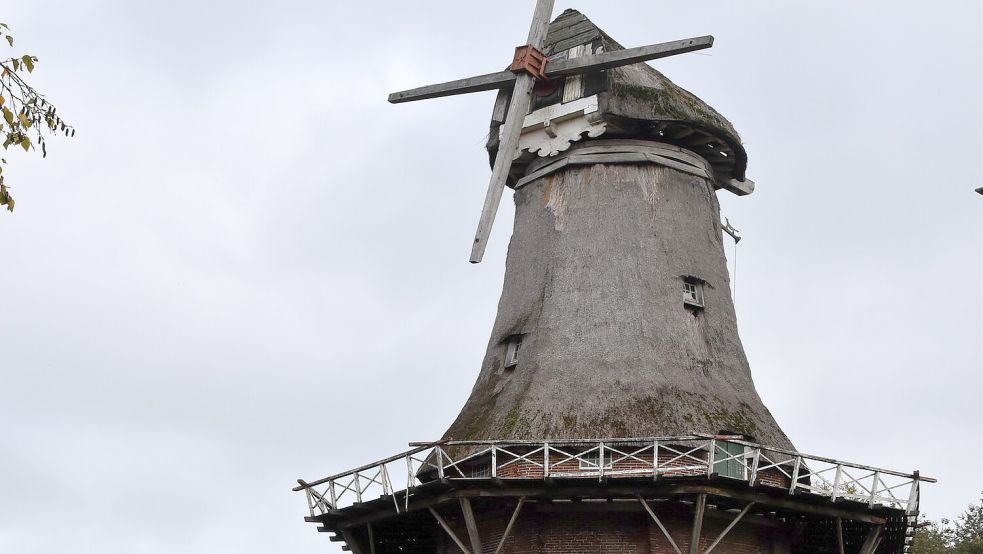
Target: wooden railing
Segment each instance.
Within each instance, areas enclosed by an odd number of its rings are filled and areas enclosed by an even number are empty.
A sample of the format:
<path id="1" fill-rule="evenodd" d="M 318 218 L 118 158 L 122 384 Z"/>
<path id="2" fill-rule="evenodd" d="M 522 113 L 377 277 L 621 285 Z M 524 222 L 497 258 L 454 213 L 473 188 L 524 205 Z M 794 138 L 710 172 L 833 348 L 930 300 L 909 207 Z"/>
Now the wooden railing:
<path id="1" fill-rule="evenodd" d="M 826 497 L 829 501 L 848 500 L 865 503 L 872 508 L 880 506 L 903 510 L 909 514 L 917 514 L 920 482 L 936 482 L 915 472 L 905 473 L 755 444 L 732 437 L 701 435 L 671 437 L 588 440 L 528 441 L 446 441 L 411 444 L 412 449 L 376 462 L 308 483 L 300 479 L 294 491 L 305 491 L 311 516 L 388 496 L 398 512 L 407 510 L 415 487 L 434 480 L 509 480 L 649 478 L 653 480 L 700 476 L 746 481 L 750 485 L 775 488 L 789 495 L 804 494 Z"/>

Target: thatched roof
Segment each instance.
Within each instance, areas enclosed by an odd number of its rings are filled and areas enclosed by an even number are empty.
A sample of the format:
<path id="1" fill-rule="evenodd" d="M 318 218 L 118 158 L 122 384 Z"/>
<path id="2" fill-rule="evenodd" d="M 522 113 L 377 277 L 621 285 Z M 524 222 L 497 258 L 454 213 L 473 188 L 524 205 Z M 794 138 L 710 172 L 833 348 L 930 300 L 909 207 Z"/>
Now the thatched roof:
<path id="1" fill-rule="evenodd" d="M 600 100 L 600 110 L 611 127 L 604 138 L 628 138 L 658 140 L 687 148 L 705 156 L 713 166 L 719 179 L 728 180 L 733 178 L 743 182 L 747 163 L 747 156 L 737 132 L 729 121 L 698 97 L 674 83 L 645 62 L 583 76 L 589 83 L 590 93 L 597 93 Z M 544 45 L 544 54 L 563 57 L 568 49 L 581 45 L 591 45 L 594 50 L 611 51 L 625 49 L 580 12 L 568 8 L 551 23 Z M 497 149 L 497 124 L 493 121 L 488 146 L 492 163 Z M 534 109 L 542 107 L 544 102 L 535 102 Z"/>

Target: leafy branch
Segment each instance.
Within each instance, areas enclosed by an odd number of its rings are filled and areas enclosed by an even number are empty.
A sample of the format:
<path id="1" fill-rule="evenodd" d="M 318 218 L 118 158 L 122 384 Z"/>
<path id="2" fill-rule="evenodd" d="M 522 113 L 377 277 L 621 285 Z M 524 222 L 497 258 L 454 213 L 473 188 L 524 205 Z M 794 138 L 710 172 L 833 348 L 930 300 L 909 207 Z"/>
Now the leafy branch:
<path id="1" fill-rule="evenodd" d="M 74 136 L 75 130 L 58 116 L 56 107 L 25 80 L 25 74 L 32 73 L 38 60 L 37 56 L 25 55 L 0 60 L 0 112 L 3 116 L 0 120 L 0 136 L 3 140 L 2 146 L 5 150 L 12 146 L 20 146 L 25 152 L 40 149 L 42 157 L 46 157 L 45 133 L 62 134 L 69 137 Z M 6 206 L 8 211 L 13 211 L 15 203 L 4 180 L 3 167 L 7 162 L 5 158 L 0 159 L 0 206 Z M 9 47 L 14 47 L 14 37 L 10 35 L 8 25 L 0 22 L 0 38 L 5 39 Z"/>

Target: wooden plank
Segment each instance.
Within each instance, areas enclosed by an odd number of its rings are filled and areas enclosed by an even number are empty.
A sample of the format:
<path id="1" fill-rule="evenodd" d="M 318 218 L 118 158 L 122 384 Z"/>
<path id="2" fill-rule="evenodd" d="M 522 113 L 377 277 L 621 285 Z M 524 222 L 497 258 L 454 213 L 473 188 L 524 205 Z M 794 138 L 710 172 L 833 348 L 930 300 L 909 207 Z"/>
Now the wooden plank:
<path id="1" fill-rule="evenodd" d="M 520 497 L 517 505 L 508 523 L 497 548 L 493 554 L 499 554 L 504 546 L 505 542 L 509 535 L 525 502 L 526 496 Z"/>
<path id="2" fill-rule="evenodd" d="M 516 80 L 516 74 L 507 70 L 504 71 L 460 79 L 437 84 L 424 86 L 392 93 L 388 96 L 388 101 L 394 104 L 442 97 L 498 89 L 508 89 Z"/>
<path id="3" fill-rule="evenodd" d="M 497 94 L 491 118 L 492 124 L 496 124 L 501 125 L 505 121 L 509 104 L 510 103 L 511 89 L 501 88 Z"/>
<path id="4" fill-rule="evenodd" d="M 467 530 L 471 544 L 472 552 L 481 554 L 482 550 L 481 542 L 471 503 L 469 497 L 460 497 L 459 501 L 465 521 Z"/>
<path id="5" fill-rule="evenodd" d="M 602 70 L 680 54 L 712 47 L 713 36 L 705 36 L 591 55 L 548 63 L 545 72 L 547 78 L 564 77 Z M 505 70 L 391 93 L 387 100 L 393 104 L 498 89 L 506 89 L 512 87 L 525 73 L 517 75 L 509 70 Z M 531 40 L 527 43 L 542 49 L 542 38 L 537 42 Z M 529 37 L 534 38 L 531 27 Z M 537 24 L 535 17 L 533 25 Z"/>
<path id="6" fill-rule="evenodd" d="M 874 525 L 869 531 L 864 543 L 860 549 L 859 554 L 873 554 L 880 542 L 881 534 L 884 525 Z"/>
<path id="7" fill-rule="evenodd" d="M 702 527 L 706 501 L 706 494 L 704 493 L 698 495 L 697 499 L 689 551 L 689 554 L 699 554 L 699 542 L 701 537 Z"/>
<path id="8" fill-rule="evenodd" d="M 518 144 L 524 119 L 529 110 L 534 82 L 534 78 L 527 74 L 517 74 L 506 122 L 501 126 L 502 132 L 499 147 L 475 236 L 470 259 L 470 263 L 479 263 L 483 256 L 491 230 L 495 220 L 503 191 Z M 527 43 L 541 50 L 554 4 L 554 0 L 538 0 L 529 32 Z"/>
<path id="9" fill-rule="evenodd" d="M 842 523 L 842 518 L 835 518 L 835 523 L 837 539 L 838 550 L 838 554 L 845 554 L 845 550 L 843 534 Z"/>
<path id="10" fill-rule="evenodd" d="M 376 554 L 375 542 L 373 528 L 371 523 L 367 523 L 367 528 L 370 554 Z"/>
<path id="11" fill-rule="evenodd" d="M 681 551 L 665 527 L 648 504 L 641 495 L 637 495 L 637 497 L 645 509 L 661 531 L 668 541 L 676 554 L 682 554 Z"/>
<path id="12" fill-rule="evenodd" d="M 663 43 L 595 54 L 556 62 L 547 64 L 546 73 L 548 78 L 578 74 L 590 71 L 598 71 L 699 50 L 711 48 L 714 38 L 710 35 Z"/>
<path id="13" fill-rule="evenodd" d="M 453 531 L 447 522 L 433 507 L 429 507 L 428 509 L 432 515 L 437 521 L 438 523 L 450 537 L 461 550 L 465 554 L 472 554 L 469 550 Z"/>
<path id="14" fill-rule="evenodd" d="M 751 502 L 744 507 L 744 508 L 725 528 L 703 554 L 709 554 L 737 524 L 747 513 L 752 506 L 755 505 L 755 502 Z"/>

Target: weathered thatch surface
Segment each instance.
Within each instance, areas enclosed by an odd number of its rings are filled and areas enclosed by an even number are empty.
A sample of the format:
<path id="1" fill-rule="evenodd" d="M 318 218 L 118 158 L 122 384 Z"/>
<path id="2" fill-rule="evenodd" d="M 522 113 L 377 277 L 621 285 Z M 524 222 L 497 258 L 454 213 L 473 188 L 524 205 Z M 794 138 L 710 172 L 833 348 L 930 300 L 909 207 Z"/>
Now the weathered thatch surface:
<path id="1" fill-rule="evenodd" d="M 733 154 L 723 167 L 702 142 L 680 143 L 713 164 L 715 176 L 710 179 L 651 164 L 573 165 L 516 189 L 516 215 L 499 312 L 473 393 L 444 438 L 458 439 L 547 439 L 667 436 L 695 433 L 739 433 L 767 445 L 793 448 L 757 394 L 738 334 L 723 246 L 716 190 L 719 178 L 743 175 L 745 159 L 736 130 L 719 113 L 644 63 L 587 76 L 605 119 L 610 118 L 612 130 L 592 142 L 618 137 L 668 143 L 699 131 L 729 144 Z M 609 50 L 622 48 L 579 12 L 567 10 L 552 23 L 546 41 L 547 54 L 556 54 L 583 43 Z M 692 276 L 704 282 L 705 309 L 694 310 L 683 305 L 683 278 Z M 509 336 L 523 335 L 518 366 L 503 367 Z M 654 129 L 673 129 L 670 137 Z M 539 103 L 557 101 L 555 93 Z"/>
<path id="2" fill-rule="evenodd" d="M 711 181 L 655 165 L 581 165 L 540 179 L 515 191 L 516 221 L 508 255 L 504 288 L 487 352 L 471 398 L 444 437 L 456 439 L 544 439 L 661 436 L 727 431 L 744 434 L 766 444 L 788 448 L 792 446 L 756 393 L 738 333 L 723 248 L 717 198 Z M 695 276 L 705 281 L 706 308 L 695 312 L 683 305 L 682 276 Z M 523 334 L 519 365 L 513 369 L 503 368 L 508 336 Z"/>

